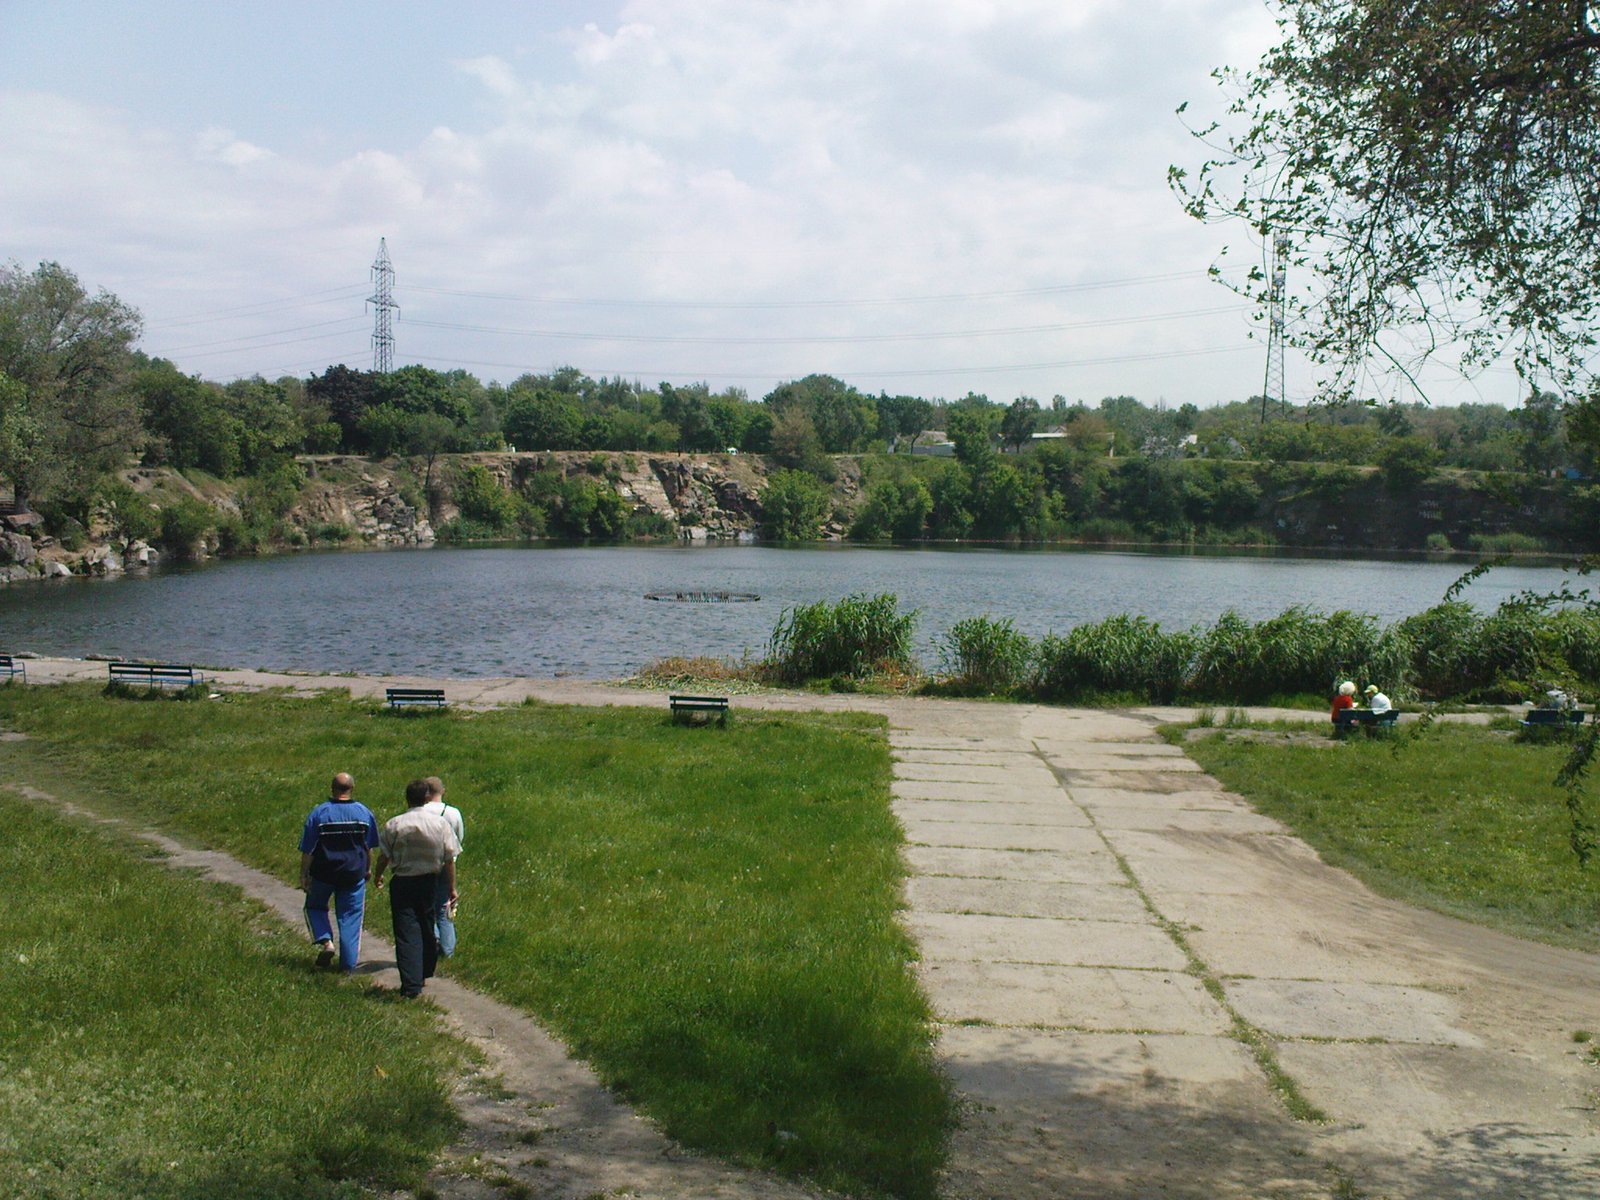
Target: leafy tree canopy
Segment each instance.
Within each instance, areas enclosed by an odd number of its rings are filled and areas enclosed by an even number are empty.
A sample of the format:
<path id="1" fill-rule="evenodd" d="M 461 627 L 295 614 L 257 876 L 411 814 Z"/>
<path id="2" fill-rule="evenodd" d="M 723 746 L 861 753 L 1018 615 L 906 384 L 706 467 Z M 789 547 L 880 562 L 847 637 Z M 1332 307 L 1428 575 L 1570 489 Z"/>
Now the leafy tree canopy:
<path id="1" fill-rule="evenodd" d="M 90 296 L 73 273 L 51 261 L 26 274 L 16 263 L 0 268 L 0 375 L 10 379 L 0 400 L 0 473 L 10 477 L 20 502 L 36 494 L 88 494 L 102 470 L 117 463 L 134 449 L 140 437 L 138 404 L 127 384 L 133 365 L 131 348 L 142 327 L 138 312 L 105 290 Z"/>
<path id="2" fill-rule="evenodd" d="M 1310 267 L 1315 288 L 1289 291 L 1287 337 L 1323 367 L 1333 398 L 1357 397 L 1373 381 L 1395 385 L 1440 351 L 1457 346 L 1469 371 L 1510 352 L 1525 376 L 1591 406 L 1600 402 L 1591 365 L 1600 269 L 1600 43 L 1595 6 L 1587 0 L 1273 0 L 1282 38 L 1252 70 L 1215 73 L 1233 98 L 1223 120 L 1195 131 L 1212 152 L 1194 174 L 1174 166 L 1169 178 L 1191 214 L 1203 220 L 1241 219 L 1265 242 L 1285 237 L 1296 281 Z M 1264 303 L 1274 282 L 1259 266 L 1238 289 Z"/>

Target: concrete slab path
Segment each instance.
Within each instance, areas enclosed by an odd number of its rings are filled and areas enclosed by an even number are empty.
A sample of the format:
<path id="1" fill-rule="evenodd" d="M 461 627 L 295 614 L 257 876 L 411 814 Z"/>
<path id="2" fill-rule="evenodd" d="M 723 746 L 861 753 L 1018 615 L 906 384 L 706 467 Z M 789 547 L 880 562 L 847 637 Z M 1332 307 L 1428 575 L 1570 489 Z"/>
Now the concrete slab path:
<path id="1" fill-rule="evenodd" d="M 1171 710 L 1115 712 L 852 696 L 768 695 L 738 698 L 736 707 L 862 709 L 887 715 L 896 760 L 894 806 L 909 835 L 906 922 L 923 947 L 918 969 L 941 1023 L 940 1054 L 965 1103 L 943 1191 L 952 1200 L 1169 1197 L 1567 1198 L 1600 1196 L 1600 1071 L 1572 1032 L 1600 1029 L 1600 957 L 1531 943 L 1379 898 L 1219 785 L 1152 730 Z M 562 703 L 663 705 L 661 694 L 576 681 L 372 679 L 219 671 L 219 687 L 335 688 L 378 698 L 386 685 L 444 685 L 456 704 L 487 707 L 532 697 Z M 30 679 L 104 679 L 103 663 L 35 659 Z M 1295 1119 L 1309 1107 L 1326 1115 L 1322 1123 Z"/>
<path id="2" fill-rule="evenodd" d="M 1219 785 L 1152 732 L 1165 712 L 1116 713 L 1017 706 L 908 704 L 891 708 L 895 805 L 909 839 L 908 924 L 922 943 L 921 976 L 944 1027 L 940 1047 L 968 1108 L 952 1157 L 947 1194 L 967 1200 L 1033 1197 L 1556 1197 L 1600 1196 L 1600 1071 L 1571 1034 L 1600 1028 L 1600 958 L 1523 941 L 1379 898 Z M 1326 1114 L 1324 1123 L 1296 1119 L 1301 1102 Z"/>

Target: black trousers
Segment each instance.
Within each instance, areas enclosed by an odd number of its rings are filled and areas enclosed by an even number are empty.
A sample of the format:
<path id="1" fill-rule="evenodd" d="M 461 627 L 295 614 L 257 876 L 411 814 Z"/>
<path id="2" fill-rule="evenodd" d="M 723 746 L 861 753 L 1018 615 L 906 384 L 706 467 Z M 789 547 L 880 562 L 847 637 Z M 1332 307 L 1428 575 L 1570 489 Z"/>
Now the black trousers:
<path id="1" fill-rule="evenodd" d="M 438 945 L 435 929 L 435 891 L 437 874 L 392 877 L 390 888 L 390 902 L 397 964 L 400 976 L 400 993 L 409 996 L 420 995 L 426 979 L 434 976 L 438 955 Z"/>

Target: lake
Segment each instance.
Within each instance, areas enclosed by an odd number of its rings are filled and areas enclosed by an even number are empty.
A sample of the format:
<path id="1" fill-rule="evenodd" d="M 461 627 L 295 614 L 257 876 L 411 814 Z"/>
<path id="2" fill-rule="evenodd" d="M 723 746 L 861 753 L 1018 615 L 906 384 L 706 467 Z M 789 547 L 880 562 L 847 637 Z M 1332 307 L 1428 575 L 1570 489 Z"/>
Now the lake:
<path id="1" fill-rule="evenodd" d="M 1033 638 L 1118 613 L 1141 614 L 1171 629 L 1211 622 L 1230 607 L 1255 620 L 1300 603 L 1322 612 L 1346 608 L 1391 621 L 1435 605 L 1469 563 L 1241 554 L 1175 554 L 1051 549 L 544 545 L 306 554 L 212 563 L 106 580 L 67 580 L 0 587 L 0 651 L 73 656 L 100 654 L 227 666 L 443 676 L 621 677 L 668 655 L 760 656 L 783 608 L 859 593 L 894 592 L 904 608 L 919 608 L 918 643 L 924 666 L 937 667 L 943 636 L 956 621 L 972 616 L 1008 617 Z M 1465 597 L 1485 610 L 1523 589 L 1549 590 L 1565 578 L 1557 566 L 1499 567 L 1472 585 Z M 751 591 L 762 598 L 752 603 L 652 602 L 646 592 Z"/>

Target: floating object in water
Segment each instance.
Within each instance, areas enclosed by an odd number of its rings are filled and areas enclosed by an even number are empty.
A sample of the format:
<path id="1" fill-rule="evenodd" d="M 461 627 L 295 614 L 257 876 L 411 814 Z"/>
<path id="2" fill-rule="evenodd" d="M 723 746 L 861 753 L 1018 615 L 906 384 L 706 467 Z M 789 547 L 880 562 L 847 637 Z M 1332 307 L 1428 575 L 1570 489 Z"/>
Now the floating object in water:
<path id="1" fill-rule="evenodd" d="M 644 598 L 653 601 L 667 601 L 701 603 L 731 603 L 760 601 L 760 595 L 755 593 L 723 591 L 684 590 L 686 591 L 662 591 L 646 593 Z"/>

